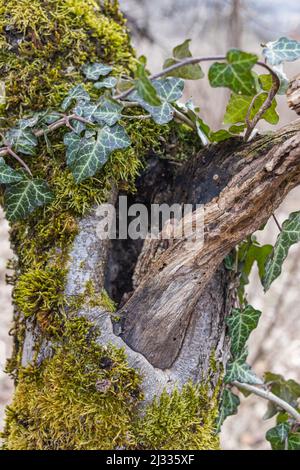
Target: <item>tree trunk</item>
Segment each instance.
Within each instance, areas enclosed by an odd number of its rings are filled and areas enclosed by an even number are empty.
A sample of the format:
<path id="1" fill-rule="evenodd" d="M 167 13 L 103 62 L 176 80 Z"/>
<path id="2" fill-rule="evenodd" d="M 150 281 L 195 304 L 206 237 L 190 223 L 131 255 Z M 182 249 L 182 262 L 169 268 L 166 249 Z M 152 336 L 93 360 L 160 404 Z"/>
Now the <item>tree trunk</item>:
<path id="1" fill-rule="evenodd" d="M 183 140 L 176 126 L 164 127 L 146 121 L 134 124 L 129 128 L 134 147 L 114 156 L 98 176 L 76 186 L 65 165 L 58 140 L 51 153 L 46 145 L 41 147 L 36 173 L 47 170 L 49 184 L 55 188 L 56 198 L 50 206 L 35 213 L 27 220 L 11 226 L 11 240 L 16 256 L 14 263 L 15 351 L 7 369 L 15 376 L 16 388 L 12 405 L 8 408 L 4 440 L 6 449 L 215 449 L 219 446 L 215 428 L 222 377 L 228 354 L 225 319 L 234 304 L 235 280 L 223 265 L 224 258 L 238 243 L 265 223 L 284 197 L 300 181 L 298 122 L 270 136 L 259 137 L 248 145 L 237 139 L 199 151 L 194 144 L 194 135 L 189 133 Z M 9 0 L 2 8 L 2 20 L 5 24 L 1 35 L 5 45 L 1 65 L 3 78 L 7 83 L 7 117 L 12 120 L 22 112 L 58 105 L 71 84 L 82 81 L 81 64 L 98 60 L 115 65 L 119 72 L 133 73 L 133 53 L 117 2 L 53 0 L 35 2 L 20 0 L 16 6 Z M 130 202 L 205 204 L 205 244 L 189 235 L 172 243 L 127 240 L 101 241 L 96 235 L 98 221 L 96 207 L 99 202 L 117 203 L 117 195 L 129 193 Z M 174 161 L 179 154 L 188 158 Z M 194 213 L 195 218 L 202 216 L 199 210 Z M 141 160 L 146 159 L 143 170 Z"/>

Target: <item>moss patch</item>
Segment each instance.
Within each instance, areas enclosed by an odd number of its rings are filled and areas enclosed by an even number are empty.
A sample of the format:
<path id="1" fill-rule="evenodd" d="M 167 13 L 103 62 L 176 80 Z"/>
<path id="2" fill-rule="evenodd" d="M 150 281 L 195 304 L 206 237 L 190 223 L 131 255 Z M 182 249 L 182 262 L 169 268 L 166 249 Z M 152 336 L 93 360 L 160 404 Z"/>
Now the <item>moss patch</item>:
<path id="1" fill-rule="evenodd" d="M 65 333 L 59 346 L 55 349 L 53 358 L 44 361 L 41 367 L 21 369 L 13 403 L 7 410 L 6 428 L 3 434 L 5 450 L 78 450 L 145 449 L 182 449 L 203 450 L 219 448 L 218 438 L 215 434 L 214 423 L 217 409 L 215 396 L 210 397 L 208 385 L 194 386 L 188 383 L 181 392 L 176 390 L 170 395 L 163 393 L 160 399 L 153 402 L 142 414 L 139 406 L 143 398 L 140 386 L 141 382 L 135 371 L 128 367 L 124 352 L 111 346 L 103 347 L 98 345 L 95 340 L 98 333 L 83 319 L 75 319 L 65 325 Z"/>

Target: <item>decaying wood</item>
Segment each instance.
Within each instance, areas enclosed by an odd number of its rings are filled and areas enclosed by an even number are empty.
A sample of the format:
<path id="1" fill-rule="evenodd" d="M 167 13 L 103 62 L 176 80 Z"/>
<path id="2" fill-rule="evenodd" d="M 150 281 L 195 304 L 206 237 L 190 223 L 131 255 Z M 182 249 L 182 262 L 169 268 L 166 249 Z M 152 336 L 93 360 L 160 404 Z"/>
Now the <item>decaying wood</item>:
<path id="1" fill-rule="evenodd" d="M 287 92 L 287 100 L 289 107 L 299 115 L 300 113 L 300 75 L 297 75 L 290 83 Z"/>
<path id="2" fill-rule="evenodd" d="M 180 353 L 191 318 L 198 301 L 224 258 L 234 246 L 265 223 L 290 190 L 300 183 L 300 120 L 269 136 L 262 137 L 248 144 L 242 144 L 233 151 L 223 155 L 225 164 L 231 168 L 231 177 L 227 184 L 217 197 L 205 205 L 205 242 L 192 236 L 180 240 L 165 251 L 153 265 L 123 309 L 124 325 L 122 336 L 126 343 L 135 350 L 143 354 L 153 365 L 162 369 L 170 368 Z"/>

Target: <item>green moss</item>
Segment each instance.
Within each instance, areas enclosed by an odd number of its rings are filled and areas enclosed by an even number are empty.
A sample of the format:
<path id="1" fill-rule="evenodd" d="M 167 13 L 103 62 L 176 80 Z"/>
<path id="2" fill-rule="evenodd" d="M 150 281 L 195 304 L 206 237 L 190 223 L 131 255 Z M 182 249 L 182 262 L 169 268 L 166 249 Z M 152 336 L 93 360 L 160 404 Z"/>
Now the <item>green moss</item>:
<path id="1" fill-rule="evenodd" d="M 38 0 L 0 0 L 0 50 L 1 74 L 5 79 L 7 91 L 8 112 L 16 115 L 17 111 L 21 112 L 59 105 L 69 88 L 76 82 L 82 79 L 80 67 L 84 62 L 100 60 L 115 64 L 119 72 L 126 71 L 132 67 L 133 61 L 133 55 L 125 25 L 116 5 L 112 7 L 111 2 L 106 2 L 102 8 L 96 0 L 50 0 L 46 2 Z"/>
<path id="2" fill-rule="evenodd" d="M 135 446 L 135 440 L 131 426 L 132 418 L 135 414 L 138 401 L 141 400 L 140 382 L 135 371 L 127 367 L 124 352 L 111 347 L 103 348 L 95 343 L 95 333 L 83 318 L 68 324 L 63 346 L 58 347 L 53 358 L 46 360 L 39 369 L 21 369 L 13 403 L 7 412 L 7 422 L 4 436 L 6 449 L 15 450 L 50 450 L 62 449 L 67 450 L 112 449 L 125 446 L 131 448 Z"/>
<path id="3" fill-rule="evenodd" d="M 188 383 L 180 393 L 177 389 L 169 396 L 165 391 L 159 400 L 155 400 L 143 413 L 139 407 L 143 398 L 140 379 L 134 370 L 128 367 L 124 352 L 111 346 L 103 347 L 95 342 L 98 332 L 85 320 L 76 318 L 66 323 L 65 332 L 59 346 L 55 348 L 53 358 L 45 360 L 39 369 L 29 367 L 21 369 L 13 403 L 7 410 L 6 426 L 3 434 L 5 450 L 52 450 L 63 449 L 67 450 L 114 449 L 215 449 L 219 448 L 218 439 L 214 432 L 214 423 L 216 415 L 216 399 L 210 395 L 208 386 L 196 386 Z"/>
<path id="4" fill-rule="evenodd" d="M 217 414 L 217 403 L 214 397 L 210 397 L 209 387 L 205 385 L 196 386 L 188 382 L 180 392 L 175 389 L 171 395 L 165 392 L 161 396 L 159 400 L 155 400 L 147 409 L 145 415 L 137 424 L 137 434 L 140 445 L 144 448 L 149 449 L 174 450 L 178 449 L 187 450 L 213 450 L 219 448 L 219 441 L 218 437 L 214 431 L 214 425 Z"/>

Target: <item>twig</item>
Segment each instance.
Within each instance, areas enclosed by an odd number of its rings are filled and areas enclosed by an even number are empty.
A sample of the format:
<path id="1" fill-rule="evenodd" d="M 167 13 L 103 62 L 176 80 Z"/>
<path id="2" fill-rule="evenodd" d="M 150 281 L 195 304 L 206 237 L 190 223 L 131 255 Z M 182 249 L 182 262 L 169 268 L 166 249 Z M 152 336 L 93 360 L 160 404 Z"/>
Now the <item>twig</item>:
<path id="1" fill-rule="evenodd" d="M 30 169 L 29 168 L 25 162 L 11 149 L 12 148 L 8 146 L 6 149 L 7 151 L 6 155 L 7 154 L 11 156 L 17 160 L 23 167 L 26 171 L 31 177 L 33 176 Z"/>
<path id="2" fill-rule="evenodd" d="M 188 117 L 178 110 L 173 108 L 174 110 L 174 117 L 178 120 L 186 124 L 194 130 L 196 130 L 196 126 L 193 122 L 193 121 L 188 118 Z"/>
<path id="3" fill-rule="evenodd" d="M 285 411 L 297 421 L 297 423 L 300 423 L 300 413 L 288 403 L 277 396 L 268 390 L 262 389 L 257 387 L 253 385 L 242 383 L 235 381 L 231 383 L 238 388 L 246 390 L 258 396 L 275 404 Z"/>

